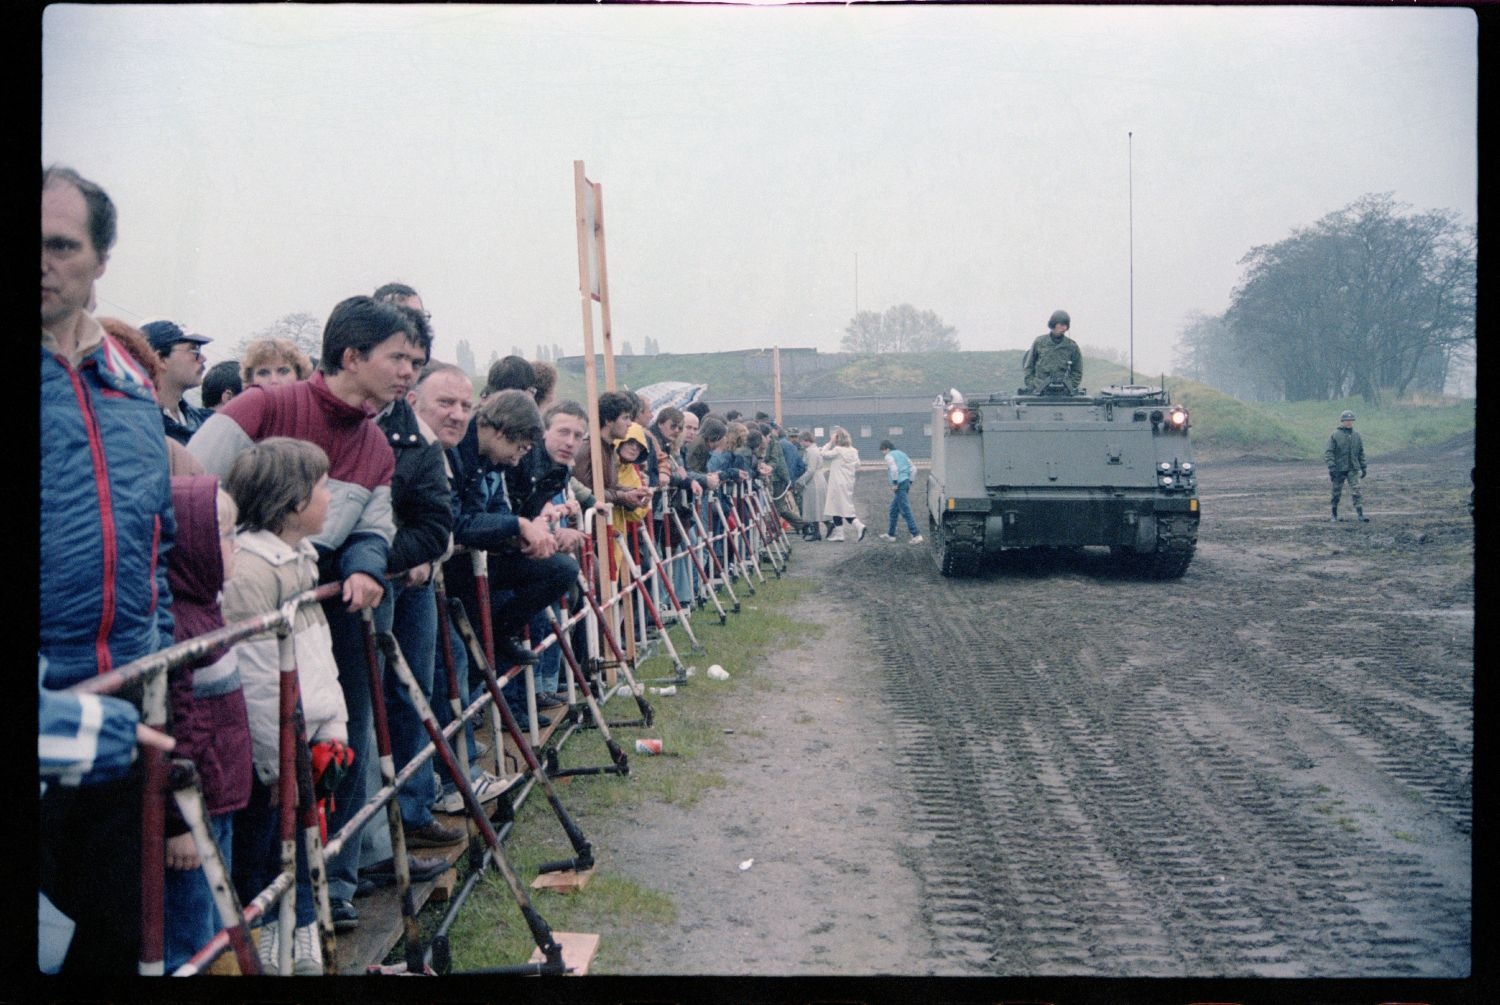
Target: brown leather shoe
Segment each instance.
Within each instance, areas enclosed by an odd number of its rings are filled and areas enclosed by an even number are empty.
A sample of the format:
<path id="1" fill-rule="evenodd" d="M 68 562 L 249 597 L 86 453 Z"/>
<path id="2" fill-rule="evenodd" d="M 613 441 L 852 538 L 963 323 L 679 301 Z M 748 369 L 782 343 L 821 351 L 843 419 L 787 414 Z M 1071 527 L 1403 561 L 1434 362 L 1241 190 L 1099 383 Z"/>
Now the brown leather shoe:
<path id="1" fill-rule="evenodd" d="M 405 844 L 409 848 L 428 848 L 449 846 L 463 841 L 466 835 L 464 831 L 453 827 L 446 827 L 434 819 L 419 828 L 404 827 Z"/>

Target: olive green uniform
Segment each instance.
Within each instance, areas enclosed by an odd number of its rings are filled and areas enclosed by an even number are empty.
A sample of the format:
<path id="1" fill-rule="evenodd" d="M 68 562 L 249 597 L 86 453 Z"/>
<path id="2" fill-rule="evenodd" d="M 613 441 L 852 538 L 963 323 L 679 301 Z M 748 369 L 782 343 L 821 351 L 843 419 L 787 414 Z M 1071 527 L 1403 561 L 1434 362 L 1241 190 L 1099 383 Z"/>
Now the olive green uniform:
<path id="1" fill-rule="evenodd" d="M 1347 480 L 1356 511 L 1362 515 L 1362 496 L 1359 483 L 1366 470 L 1365 454 L 1360 434 L 1352 429 L 1339 426 L 1333 431 L 1323 454 L 1332 482 L 1331 506 L 1336 517 L 1344 482 Z"/>
<path id="2" fill-rule="evenodd" d="M 1081 384 L 1082 370 L 1082 356 L 1078 344 L 1064 333 L 1060 338 L 1049 333 L 1038 336 L 1025 356 L 1024 373 L 1026 390 L 1039 393 L 1053 378 L 1062 378 L 1071 392 L 1076 392 Z"/>

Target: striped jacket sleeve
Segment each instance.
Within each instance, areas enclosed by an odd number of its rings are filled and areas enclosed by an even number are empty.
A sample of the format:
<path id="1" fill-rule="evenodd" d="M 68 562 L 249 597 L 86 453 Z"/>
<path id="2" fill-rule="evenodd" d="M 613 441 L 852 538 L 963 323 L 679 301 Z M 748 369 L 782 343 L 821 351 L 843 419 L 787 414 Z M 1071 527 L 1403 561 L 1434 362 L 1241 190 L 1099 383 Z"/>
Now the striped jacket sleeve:
<path id="1" fill-rule="evenodd" d="M 125 777 L 135 756 L 138 712 L 129 702 L 113 697 L 50 690 L 39 685 L 38 730 L 38 761 L 40 778 L 68 786 L 96 784 Z"/>

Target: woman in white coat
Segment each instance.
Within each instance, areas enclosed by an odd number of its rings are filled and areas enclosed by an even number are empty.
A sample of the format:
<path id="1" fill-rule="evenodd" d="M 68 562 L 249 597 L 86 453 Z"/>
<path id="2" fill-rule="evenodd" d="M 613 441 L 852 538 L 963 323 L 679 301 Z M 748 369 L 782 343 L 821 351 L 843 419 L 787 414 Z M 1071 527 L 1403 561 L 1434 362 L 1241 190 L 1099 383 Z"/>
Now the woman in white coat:
<path id="1" fill-rule="evenodd" d="M 824 516 L 824 500 L 827 485 L 828 471 L 811 430 L 802 433 L 799 439 L 805 469 L 798 481 L 801 486 L 801 510 L 804 521 L 803 532 L 807 540 L 816 541 L 823 539 L 821 527 Z"/>
<path id="2" fill-rule="evenodd" d="M 867 527 L 857 518 L 854 501 L 854 488 L 859 456 L 848 432 L 841 427 L 833 427 L 828 443 L 819 450 L 828 467 L 828 484 L 823 506 L 823 516 L 833 521 L 835 527 L 827 541 L 846 541 L 843 525 L 846 520 L 855 528 L 858 540 L 863 540 Z"/>

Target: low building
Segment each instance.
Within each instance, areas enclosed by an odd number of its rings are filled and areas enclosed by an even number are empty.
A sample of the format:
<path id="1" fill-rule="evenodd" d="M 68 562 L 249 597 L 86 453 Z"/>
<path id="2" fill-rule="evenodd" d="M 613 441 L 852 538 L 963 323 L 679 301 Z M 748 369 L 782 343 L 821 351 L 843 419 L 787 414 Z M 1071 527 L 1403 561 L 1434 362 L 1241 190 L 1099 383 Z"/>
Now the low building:
<path id="1" fill-rule="evenodd" d="M 870 395 L 866 396 L 782 398 L 782 425 L 792 428 L 812 430 L 819 444 L 825 442 L 833 426 L 841 426 L 847 430 L 863 461 L 879 461 L 879 442 L 887 439 L 914 459 L 926 459 L 930 456 L 931 429 L 934 395 Z M 774 416 L 771 397 L 733 399 L 709 397 L 716 414 L 739 410 L 747 419 L 759 411 Z"/>

